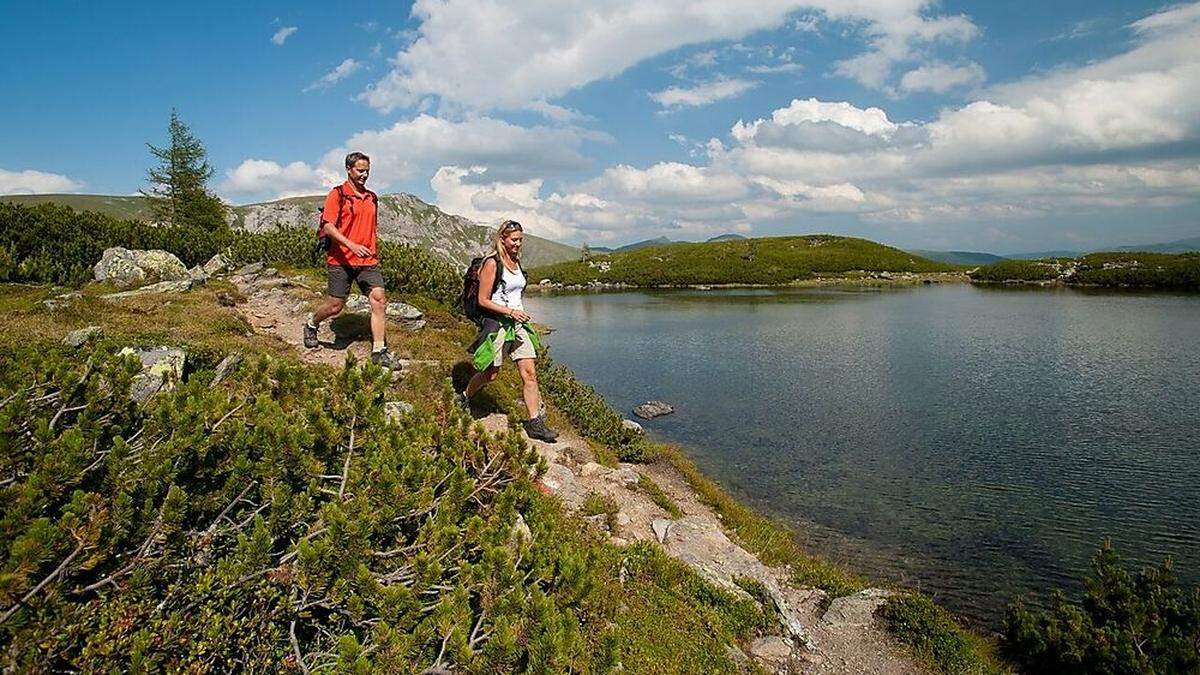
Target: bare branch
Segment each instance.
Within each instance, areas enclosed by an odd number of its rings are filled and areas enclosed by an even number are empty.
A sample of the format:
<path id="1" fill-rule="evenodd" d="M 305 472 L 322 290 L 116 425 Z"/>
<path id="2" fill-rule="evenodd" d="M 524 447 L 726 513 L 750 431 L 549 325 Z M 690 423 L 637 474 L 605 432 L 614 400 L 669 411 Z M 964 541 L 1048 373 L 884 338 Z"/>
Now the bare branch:
<path id="1" fill-rule="evenodd" d="M 7 609 L 0 618 L 0 624 L 6 622 L 16 611 L 61 574 L 80 553 L 84 550 L 84 546 L 83 542 L 78 542 L 75 548 L 62 562 L 58 567 L 28 592 L 16 603 Z"/>

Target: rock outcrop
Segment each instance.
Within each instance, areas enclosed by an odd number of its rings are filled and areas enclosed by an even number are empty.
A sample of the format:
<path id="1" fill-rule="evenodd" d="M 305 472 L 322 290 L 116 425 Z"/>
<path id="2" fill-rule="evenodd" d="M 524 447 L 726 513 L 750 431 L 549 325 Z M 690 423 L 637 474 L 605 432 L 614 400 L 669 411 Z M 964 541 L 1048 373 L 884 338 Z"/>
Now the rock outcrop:
<path id="1" fill-rule="evenodd" d="M 121 350 L 120 355 L 135 355 L 142 363 L 142 371 L 131 381 L 130 398 L 139 403 L 143 403 L 156 394 L 162 392 L 172 391 L 183 378 L 186 353 L 181 349 L 164 346 L 158 347 L 127 347 Z"/>
<path id="2" fill-rule="evenodd" d="M 652 400 L 638 406 L 633 409 L 634 414 L 644 419 L 651 419 L 673 413 L 675 408 L 666 402 L 656 400 Z"/>
<path id="3" fill-rule="evenodd" d="M 94 279 L 99 282 L 110 282 L 120 288 L 130 288 L 148 283 L 191 280 L 188 269 L 176 256 L 166 251 L 158 250 L 141 250 L 112 247 L 104 251 L 101 259 L 93 268 Z"/>

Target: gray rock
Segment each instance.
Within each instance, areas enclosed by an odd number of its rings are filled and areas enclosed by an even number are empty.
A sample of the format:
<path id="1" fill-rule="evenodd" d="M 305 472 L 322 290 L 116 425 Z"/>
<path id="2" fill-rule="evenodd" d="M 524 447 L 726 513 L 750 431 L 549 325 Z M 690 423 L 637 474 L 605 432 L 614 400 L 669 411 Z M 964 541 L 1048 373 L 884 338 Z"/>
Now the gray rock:
<path id="1" fill-rule="evenodd" d="M 211 385 L 214 386 L 218 384 L 235 371 L 244 359 L 240 353 L 231 353 L 223 358 L 219 363 L 216 369 Z"/>
<path id="2" fill-rule="evenodd" d="M 190 269 L 188 272 L 190 280 L 195 284 L 205 284 L 208 280 L 210 276 L 199 264 Z"/>
<path id="3" fill-rule="evenodd" d="M 224 273 L 232 268 L 232 264 L 230 260 L 222 254 L 218 253 L 212 257 L 200 267 L 204 273 L 211 277 Z"/>
<path id="4" fill-rule="evenodd" d="M 387 318 L 400 324 L 403 328 L 414 331 L 423 328 L 426 322 L 421 311 L 417 308 L 406 303 L 398 302 L 389 302 L 385 310 Z M 358 314 L 370 314 L 370 300 L 364 295 L 354 295 L 347 299 L 343 311 Z"/>
<path id="5" fill-rule="evenodd" d="M 258 274 L 265 268 L 262 262 L 256 262 L 245 265 L 234 272 L 234 276 L 253 276 Z"/>
<path id="6" fill-rule="evenodd" d="M 142 364 L 142 371 L 132 379 L 130 397 L 138 403 L 143 403 L 156 394 L 173 390 L 182 379 L 187 354 L 181 349 L 162 346 L 147 348 L 135 348 L 127 347 L 121 350 L 120 355 L 135 355 Z"/>
<path id="7" fill-rule="evenodd" d="M 92 325 L 71 332 L 62 340 L 62 344 L 76 349 L 81 347 L 93 338 L 102 334 L 102 328 L 97 325 Z"/>
<path id="8" fill-rule="evenodd" d="M 583 517 L 583 519 L 589 528 L 603 532 L 607 531 L 607 525 L 608 515 L 603 513 Z"/>
<path id="9" fill-rule="evenodd" d="M 673 521 L 666 519 L 654 519 L 651 524 L 652 529 L 655 535 L 656 540 L 660 543 L 665 543 L 670 531 L 671 526 Z"/>
<path id="10" fill-rule="evenodd" d="M 834 599 L 822 618 L 826 622 L 832 626 L 866 626 L 873 624 L 875 612 L 895 593 L 889 590 L 874 588 L 868 588 L 855 594 Z"/>
<path id="11" fill-rule="evenodd" d="M 638 434 L 644 433 L 643 427 L 637 422 L 633 420 L 624 419 L 626 420 L 622 420 L 622 426 L 626 429 L 631 430 Z"/>
<path id="12" fill-rule="evenodd" d="M 661 416 L 670 414 L 674 412 L 673 406 L 662 401 L 652 400 L 638 406 L 633 409 L 634 414 L 645 419 L 651 419 Z"/>
<path id="13" fill-rule="evenodd" d="M 174 293 L 179 293 L 188 291 L 192 286 L 192 282 L 189 278 L 183 280 L 165 281 L 130 290 L 107 294 L 100 296 L 102 300 L 111 301 L 118 301 L 127 298 L 153 294 Z"/>
<path id="14" fill-rule="evenodd" d="M 414 408 L 413 404 L 405 401 L 392 401 L 384 403 L 385 416 L 388 420 L 394 422 L 399 421 L 403 416 L 412 412 Z"/>
<path id="15" fill-rule="evenodd" d="M 780 636 L 766 636 L 755 639 L 751 644 L 751 653 L 757 660 L 776 667 L 786 664 L 791 657 L 792 649 L 791 642 Z"/>
<path id="16" fill-rule="evenodd" d="M 102 334 L 102 328 L 97 325 L 92 325 L 72 331 L 65 336 L 62 341 L 63 345 L 73 348 L 77 348 L 81 347 L 93 338 Z"/>
<path id="17" fill-rule="evenodd" d="M 105 250 L 100 261 L 93 268 L 94 280 L 101 282 L 112 282 L 120 288 L 127 288 L 147 283 L 186 280 L 190 279 L 188 270 L 178 258 L 169 252 L 158 250 L 132 250 L 121 247 L 113 247 Z"/>

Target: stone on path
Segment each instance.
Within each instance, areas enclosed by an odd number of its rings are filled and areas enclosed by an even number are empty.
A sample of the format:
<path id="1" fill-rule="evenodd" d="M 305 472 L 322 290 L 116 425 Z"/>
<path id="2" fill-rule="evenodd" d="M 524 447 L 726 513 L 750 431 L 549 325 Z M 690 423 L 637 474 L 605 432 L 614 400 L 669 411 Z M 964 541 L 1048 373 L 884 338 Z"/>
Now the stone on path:
<path id="1" fill-rule="evenodd" d="M 791 657 L 792 651 L 791 642 L 782 637 L 774 635 L 755 638 L 751 645 L 751 653 L 755 658 L 772 666 L 778 667 L 786 664 Z"/>
<path id="2" fill-rule="evenodd" d="M 210 258 L 208 261 L 201 266 L 201 270 L 207 275 L 211 277 L 228 271 L 232 266 L 231 262 L 222 254 L 218 253 Z"/>
<path id="3" fill-rule="evenodd" d="M 829 606 L 823 617 L 824 621 L 833 626 L 868 626 L 874 622 L 874 614 L 894 593 L 888 590 L 875 588 L 868 588 L 855 594 L 834 599 Z"/>
<path id="4" fill-rule="evenodd" d="M 656 519 L 652 521 L 651 526 L 656 539 L 660 543 L 665 543 L 672 523 L 672 521 L 665 519 Z"/>

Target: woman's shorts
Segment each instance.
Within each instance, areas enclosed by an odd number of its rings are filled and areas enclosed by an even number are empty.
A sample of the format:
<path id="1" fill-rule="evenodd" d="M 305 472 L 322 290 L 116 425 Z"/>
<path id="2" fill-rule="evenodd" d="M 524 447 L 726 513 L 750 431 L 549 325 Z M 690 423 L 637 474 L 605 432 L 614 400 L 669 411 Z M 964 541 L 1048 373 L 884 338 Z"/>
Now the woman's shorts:
<path id="1" fill-rule="evenodd" d="M 523 325 L 517 325 L 514 330 L 514 340 L 508 341 L 504 341 L 504 331 L 502 330 L 497 333 L 496 340 L 505 342 L 502 349 L 496 349 L 493 366 L 499 367 L 505 354 L 514 362 L 525 359 L 536 359 L 536 351 Z"/>

